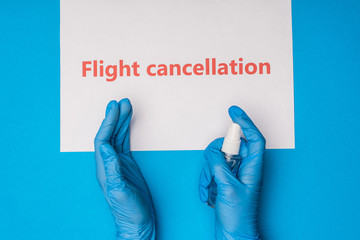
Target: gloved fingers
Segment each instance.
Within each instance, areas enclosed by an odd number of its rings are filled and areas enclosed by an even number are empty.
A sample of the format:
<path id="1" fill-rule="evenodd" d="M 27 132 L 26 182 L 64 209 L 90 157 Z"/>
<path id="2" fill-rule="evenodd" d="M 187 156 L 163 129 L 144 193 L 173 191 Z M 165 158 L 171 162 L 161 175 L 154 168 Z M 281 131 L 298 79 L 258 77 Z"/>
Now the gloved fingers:
<path id="1" fill-rule="evenodd" d="M 119 117 L 119 110 L 118 105 L 116 101 L 112 100 L 107 105 L 105 117 L 99 129 L 95 138 L 95 151 L 97 150 L 99 146 L 103 143 L 110 143 L 110 141 L 114 133 L 114 130 Z"/>
<path id="2" fill-rule="evenodd" d="M 252 121 L 242 109 L 236 106 L 233 106 L 229 108 L 229 114 L 233 121 L 233 122 L 238 124 L 241 126 L 243 133 L 245 137 L 248 142 L 249 153 L 247 154 L 252 154 L 253 150 L 255 151 L 258 149 L 264 149 L 265 147 L 265 140 L 261 133 Z"/>
<path id="3" fill-rule="evenodd" d="M 238 177 L 239 181 L 246 185 L 247 187 L 252 188 L 259 188 L 262 184 L 262 180 L 263 158 L 263 153 L 259 153 L 256 155 L 250 156 L 242 161 L 238 171 Z"/>
<path id="4" fill-rule="evenodd" d="M 225 159 L 224 154 L 220 151 L 224 140 L 224 138 L 219 138 L 210 143 L 209 145 L 205 150 L 204 155 L 207 162 L 207 163 L 211 177 L 213 177 L 217 185 L 223 184 L 224 185 L 228 185 L 232 182 L 234 177 L 232 175 L 231 170 L 228 164 Z"/>
<path id="5" fill-rule="evenodd" d="M 198 188 L 199 192 L 200 200 L 205 203 L 208 202 L 208 194 L 210 183 L 211 185 L 212 177 L 210 171 L 207 164 L 206 164 L 201 173 L 200 176 Z"/>
<path id="6" fill-rule="evenodd" d="M 207 146 L 206 150 L 205 148 L 205 153 L 208 150 L 213 149 L 221 151 L 219 150 L 221 150 L 224 139 L 225 138 L 218 138 L 214 140 Z"/>
<path id="7" fill-rule="evenodd" d="M 125 153 L 126 149 L 125 151 L 124 146 L 127 147 L 130 149 L 130 146 L 125 146 L 126 145 L 126 141 L 129 141 L 130 133 L 130 124 L 132 115 L 132 111 L 131 111 L 123 123 L 123 124 L 120 129 L 117 136 L 115 138 L 115 149 L 119 154 L 121 153 Z M 128 139 L 127 137 L 128 135 Z"/>
<path id="8" fill-rule="evenodd" d="M 244 184 L 249 187 L 256 187 L 260 186 L 262 179 L 263 154 L 265 150 L 265 140 L 261 133 L 252 121 L 242 109 L 236 106 L 229 107 L 229 114 L 233 121 L 241 126 L 243 132 L 246 139 L 245 148 L 247 152 L 241 163 L 239 167 L 238 174 L 238 179 Z M 241 148 L 244 146 L 242 144 Z"/>
<path id="9" fill-rule="evenodd" d="M 248 155 L 248 149 L 246 139 L 242 138 L 241 139 L 240 150 L 239 154 L 241 158 L 241 159 L 245 159 Z"/>
<path id="10" fill-rule="evenodd" d="M 132 115 L 132 106 L 129 100 L 130 99 L 125 98 L 121 100 L 118 102 L 120 114 L 119 112 L 119 118 L 116 127 L 115 137 L 114 142 L 115 150 L 119 153 L 123 153 L 123 147 L 126 136 L 128 132 L 131 119 Z"/>
<path id="11" fill-rule="evenodd" d="M 127 130 L 125 138 L 123 144 L 123 153 L 129 157 L 131 157 L 130 144 L 130 127 L 128 127 Z"/>
<path id="12" fill-rule="evenodd" d="M 109 143 L 105 143 L 100 146 L 100 153 L 104 163 L 105 174 L 106 178 L 106 187 L 108 191 L 110 191 L 114 189 L 121 190 L 125 185 L 125 181 L 123 176 L 121 172 L 121 168 L 119 159 L 117 154 L 115 150 Z"/>
<path id="13" fill-rule="evenodd" d="M 96 170 L 96 174 L 98 181 L 100 185 L 103 190 L 105 189 L 106 181 L 106 179 L 104 167 L 104 163 L 101 157 L 99 149 L 102 143 L 110 143 L 112 137 L 114 133 L 114 129 L 119 115 L 119 110 L 117 102 L 113 100 L 108 103 L 106 110 L 105 117 L 99 129 L 94 141 L 95 148 Z"/>

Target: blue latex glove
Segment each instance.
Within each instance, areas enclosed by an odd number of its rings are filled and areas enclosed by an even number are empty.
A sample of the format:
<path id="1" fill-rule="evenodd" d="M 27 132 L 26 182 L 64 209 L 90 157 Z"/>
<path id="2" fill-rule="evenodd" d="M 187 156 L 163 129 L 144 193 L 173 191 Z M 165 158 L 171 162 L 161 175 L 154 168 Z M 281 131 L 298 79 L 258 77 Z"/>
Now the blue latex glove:
<path id="1" fill-rule="evenodd" d="M 240 150 L 241 163 L 236 171 L 231 172 L 230 168 L 227 163 L 221 150 L 223 138 L 217 139 L 210 144 L 204 152 L 206 164 L 201 174 L 200 179 L 199 188 L 200 198 L 202 202 L 208 202 L 208 190 L 213 178 L 217 185 L 217 194 L 215 206 L 216 226 L 216 239 L 239 239 L 237 240 L 259 239 L 258 224 L 257 218 L 262 184 L 262 170 L 265 147 L 265 139 L 251 120 L 242 109 L 233 105 L 229 110 L 229 114 L 233 121 L 241 126 L 244 135 L 246 139 L 242 139 Z"/>
<path id="2" fill-rule="evenodd" d="M 122 99 L 119 103 L 115 101 L 111 101 L 108 105 L 106 111 L 106 115 L 95 138 L 95 154 L 97 170 L 97 177 L 106 199 L 110 207 L 116 226 L 117 239 L 127 239 L 142 240 L 155 239 L 155 214 L 153 208 L 151 196 L 146 183 L 136 163 L 131 156 L 130 147 L 130 131 L 129 126 L 132 115 L 132 107 L 129 99 Z"/>

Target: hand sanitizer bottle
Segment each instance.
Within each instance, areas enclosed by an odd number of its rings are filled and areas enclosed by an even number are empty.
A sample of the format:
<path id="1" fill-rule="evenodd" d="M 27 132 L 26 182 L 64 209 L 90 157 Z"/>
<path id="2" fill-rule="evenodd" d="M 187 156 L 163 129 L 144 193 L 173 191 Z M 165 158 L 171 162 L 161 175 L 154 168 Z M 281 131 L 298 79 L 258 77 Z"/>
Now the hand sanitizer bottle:
<path id="1" fill-rule="evenodd" d="M 241 163 L 241 159 L 239 155 L 240 146 L 241 142 L 241 135 L 242 133 L 241 128 L 238 124 L 234 123 L 233 122 L 228 130 L 228 131 L 223 143 L 221 151 L 224 153 L 225 160 L 226 160 L 230 168 L 234 175 L 235 176 L 236 176 L 238 167 Z M 215 206 L 216 199 L 217 193 L 217 186 L 215 181 L 214 178 L 213 178 L 209 188 L 208 203 L 208 205 L 214 208 Z"/>

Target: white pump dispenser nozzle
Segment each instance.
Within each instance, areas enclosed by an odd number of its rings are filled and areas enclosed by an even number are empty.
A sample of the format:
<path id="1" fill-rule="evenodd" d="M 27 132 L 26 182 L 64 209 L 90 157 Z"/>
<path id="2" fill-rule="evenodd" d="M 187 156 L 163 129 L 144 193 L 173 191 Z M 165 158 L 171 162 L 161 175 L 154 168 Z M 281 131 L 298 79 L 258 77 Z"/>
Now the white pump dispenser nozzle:
<path id="1" fill-rule="evenodd" d="M 228 131 L 223 143 L 221 151 L 225 153 L 226 155 L 230 156 L 234 155 L 238 155 L 239 153 L 241 141 L 241 135 L 242 133 L 240 125 L 236 124 L 237 123 L 232 123 Z"/>

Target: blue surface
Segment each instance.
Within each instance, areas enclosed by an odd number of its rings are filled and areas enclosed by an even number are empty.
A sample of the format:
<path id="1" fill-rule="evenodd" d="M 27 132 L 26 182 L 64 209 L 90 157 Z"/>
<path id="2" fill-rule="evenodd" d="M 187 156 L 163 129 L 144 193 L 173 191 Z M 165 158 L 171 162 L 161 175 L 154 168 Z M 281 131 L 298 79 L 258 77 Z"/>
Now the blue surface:
<path id="1" fill-rule="evenodd" d="M 360 88 L 360 1 L 347 1 L 293 0 L 293 11 L 296 150 L 270 150 L 266 152 L 264 188 L 260 220 L 263 239 L 285 240 L 292 239 L 355 239 L 360 237 L 360 176 L 359 118 Z M 1 107 L 0 140 L 0 239 L 95 239 L 114 239 L 114 225 L 108 208 L 95 178 L 95 165 L 93 153 L 60 153 L 59 118 L 60 107 L 59 30 L 59 1 L 1 1 L 0 10 L 0 103 Z M 199 202 L 197 190 L 198 179 L 203 161 L 201 151 L 182 151 L 178 152 L 138 152 L 134 154 L 147 180 L 153 196 L 157 213 L 158 239 L 213 239 L 213 214 L 210 208 Z"/>

